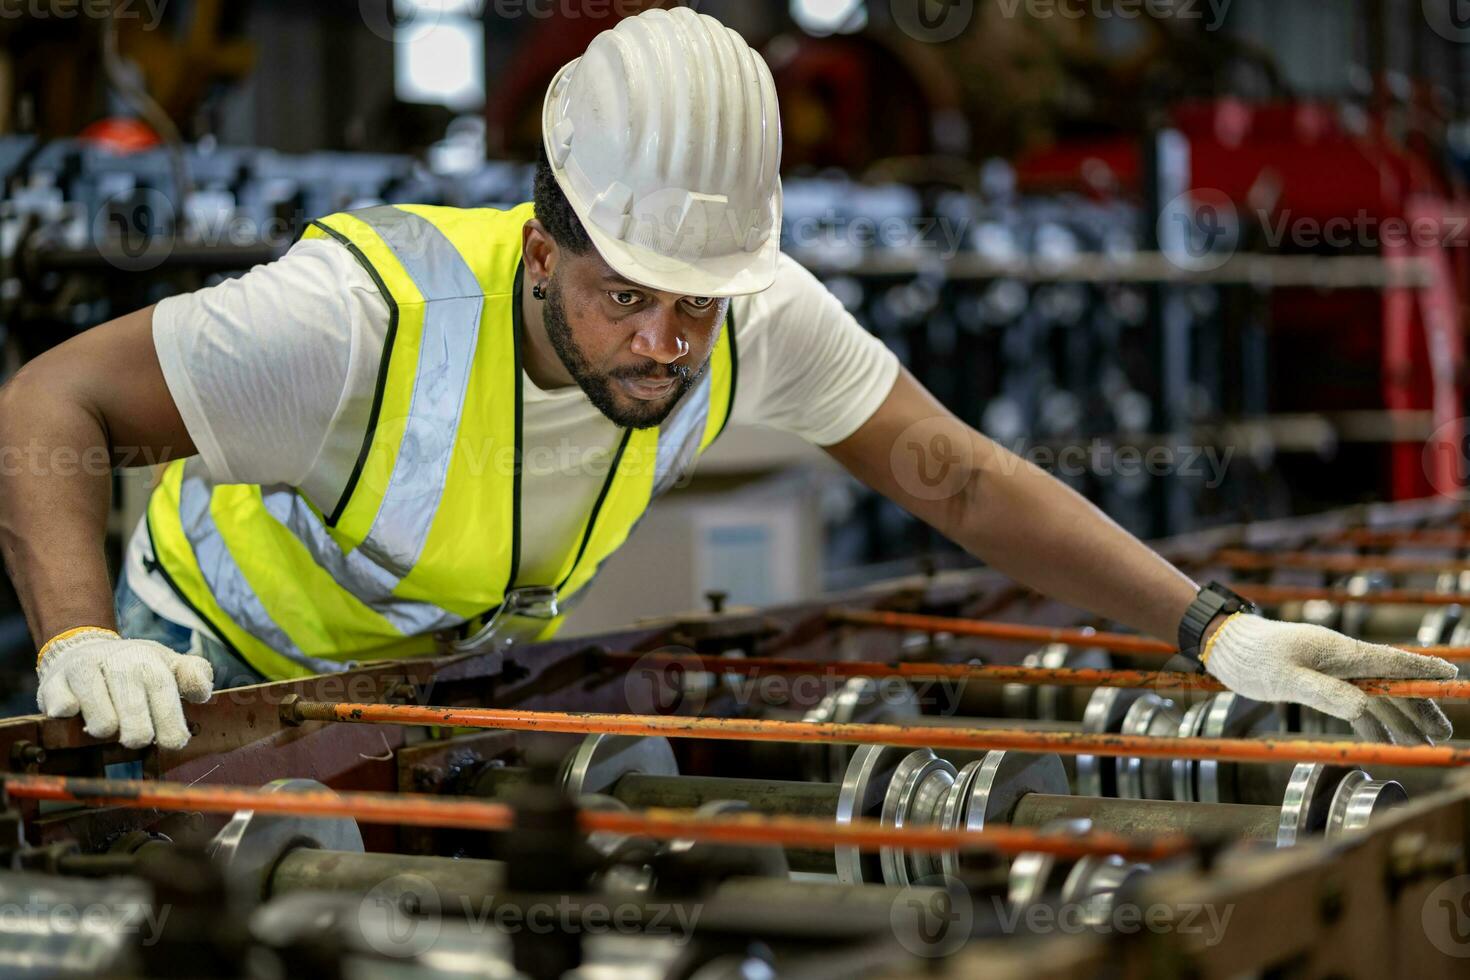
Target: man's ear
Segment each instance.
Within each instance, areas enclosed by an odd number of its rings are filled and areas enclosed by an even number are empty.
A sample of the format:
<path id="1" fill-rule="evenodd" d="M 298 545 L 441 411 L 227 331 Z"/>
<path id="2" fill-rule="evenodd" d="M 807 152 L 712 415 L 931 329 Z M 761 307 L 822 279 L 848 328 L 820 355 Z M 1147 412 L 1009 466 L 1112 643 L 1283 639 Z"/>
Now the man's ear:
<path id="1" fill-rule="evenodd" d="M 560 252 L 559 247 L 551 235 L 538 219 L 533 218 L 523 225 L 523 260 L 527 279 L 533 283 L 549 280 L 555 271 Z"/>

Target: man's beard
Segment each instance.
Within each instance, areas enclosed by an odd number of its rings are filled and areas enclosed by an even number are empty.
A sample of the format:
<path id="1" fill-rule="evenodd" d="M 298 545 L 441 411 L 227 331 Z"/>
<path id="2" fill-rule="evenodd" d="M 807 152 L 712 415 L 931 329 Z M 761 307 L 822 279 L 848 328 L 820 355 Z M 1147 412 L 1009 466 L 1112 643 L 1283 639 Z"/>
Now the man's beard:
<path id="1" fill-rule="evenodd" d="M 559 283 L 553 275 L 548 285 L 543 310 L 543 319 L 548 338 L 566 369 L 599 411 L 618 426 L 629 428 L 648 428 L 660 425 L 683 396 L 703 376 L 704 364 L 697 370 L 678 364 L 662 365 L 650 360 L 643 368 L 624 368 L 602 373 L 593 369 L 574 339 L 562 305 Z M 672 377 L 676 381 L 669 395 L 658 401 L 631 400 L 632 405 L 622 406 L 615 397 L 614 386 L 618 378 L 637 379 L 656 383 Z"/>

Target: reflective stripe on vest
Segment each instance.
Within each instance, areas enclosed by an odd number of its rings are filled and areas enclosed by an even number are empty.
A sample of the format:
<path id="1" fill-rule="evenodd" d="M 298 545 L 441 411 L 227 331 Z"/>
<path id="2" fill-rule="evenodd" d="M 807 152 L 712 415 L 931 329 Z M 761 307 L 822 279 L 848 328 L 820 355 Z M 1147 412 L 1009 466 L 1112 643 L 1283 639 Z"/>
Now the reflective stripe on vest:
<path id="1" fill-rule="evenodd" d="M 213 484 L 198 459 L 172 463 L 149 503 L 148 524 L 158 562 L 178 593 L 241 656 L 270 679 L 345 668 L 350 662 L 433 652 L 432 632 L 478 621 L 499 606 L 519 567 L 521 370 L 519 309 L 521 227 L 533 215 L 530 204 L 508 211 L 403 205 L 337 214 L 314 223 L 308 237 L 329 236 L 346 246 L 377 282 L 391 314 L 367 435 L 340 500 L 313 502 L 294 487 Z M 732 403 L 736 370 L 733 324 L 727 320 L 705 373 L 658 429 L 623 430 L 604 485 L 554 583 L 569 600 L 591 580 L 601 562 L 625 540 L 653 497 L 675 485 L 722 430 Z"/>

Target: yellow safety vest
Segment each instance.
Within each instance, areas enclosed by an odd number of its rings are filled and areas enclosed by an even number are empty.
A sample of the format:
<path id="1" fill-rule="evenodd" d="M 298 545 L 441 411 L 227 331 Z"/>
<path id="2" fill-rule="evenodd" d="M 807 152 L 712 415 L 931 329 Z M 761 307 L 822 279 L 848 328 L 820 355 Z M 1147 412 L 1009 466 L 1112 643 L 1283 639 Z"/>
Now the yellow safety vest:
<path id="1" fill-rule="evenodd" d="M 313 501 L 293 486 L 214 485 L 198 457 L 172 462 L 150 500 L 146 518 L 157 563 L 174 589 L 224 643 L 269 679 L 344 669 L 350 662 L 427 654 L 437 649 L 432 634 L 449 628 L 467 634 L 495 612 L 516 580 L 520 545 L 520 461 L 522 456 L 521 233 L 534 208 L 528 203 L 507 211 L 412 205 L 382 206 L 335 214 L 312 223 L 305 238 L 331 237 L 347 248 L 372 276 L 388 305 L 390 320 L 367 432 L 355 467 L 339 500 Z M 737 367 L 733 323 L 727 319 L 704 376 L 657 429 L 623 430 L 598 497 L 554 583 L 563 600 L 576 595 L 629 534 L 653 498 L 676 483 L 720 433 L 732 407 Z"/>

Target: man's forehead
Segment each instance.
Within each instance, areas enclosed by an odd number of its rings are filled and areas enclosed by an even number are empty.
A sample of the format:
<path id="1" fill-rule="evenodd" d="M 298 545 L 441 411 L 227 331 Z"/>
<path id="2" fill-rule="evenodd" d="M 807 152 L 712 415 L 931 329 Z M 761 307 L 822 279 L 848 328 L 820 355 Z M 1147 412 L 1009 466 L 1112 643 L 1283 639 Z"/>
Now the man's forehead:
<path id="1" fill-rule="evenodd" d="M 688 295 L 649 287 L 630 279 L 620 273 L 609 264 L 594 247 L 577 259 L 591 263 L 589 267 L 592 275 L 602 288 L 638 290 L 647 293 L 678 298 Z"/>

